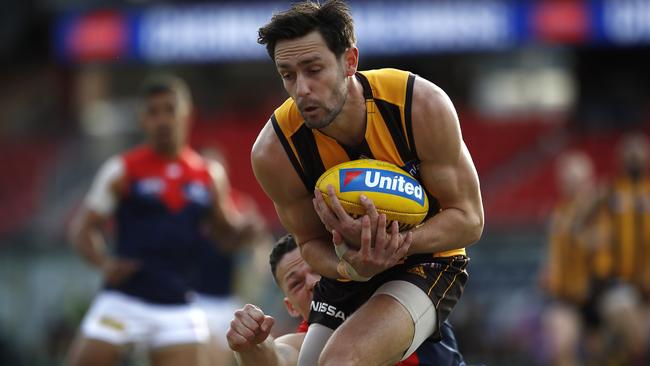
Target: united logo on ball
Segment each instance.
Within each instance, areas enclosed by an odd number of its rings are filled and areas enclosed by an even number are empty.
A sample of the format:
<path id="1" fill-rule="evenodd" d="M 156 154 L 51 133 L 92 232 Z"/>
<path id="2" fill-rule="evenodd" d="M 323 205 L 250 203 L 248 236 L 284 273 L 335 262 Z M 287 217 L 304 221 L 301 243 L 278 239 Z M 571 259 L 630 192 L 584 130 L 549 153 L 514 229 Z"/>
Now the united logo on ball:
<path id="1" fill-rule="evenodd" d="M 360 202 L 359 196 L 363 194 L 373 202 L 378 212 L 386 214 L 388 222 L 398 221 L 400 225 L 400 230 L 406 230 L 420 224 L 427 215 L 429 207 L 426 192 L 420 183 L 406 172 L 397 166 L 387 162 L 369 159 L 360 159 L 346 162 L 335 166 L 327 170 L 317 181 L 316 186 L 323 195 L 326 202 L 330 206 L 330 199 L 327 189 L 328 185 L 332 185 L 339 201 L 345 210 L 353 217 L 358 217 L 365 214 L 365 208 Z"/>

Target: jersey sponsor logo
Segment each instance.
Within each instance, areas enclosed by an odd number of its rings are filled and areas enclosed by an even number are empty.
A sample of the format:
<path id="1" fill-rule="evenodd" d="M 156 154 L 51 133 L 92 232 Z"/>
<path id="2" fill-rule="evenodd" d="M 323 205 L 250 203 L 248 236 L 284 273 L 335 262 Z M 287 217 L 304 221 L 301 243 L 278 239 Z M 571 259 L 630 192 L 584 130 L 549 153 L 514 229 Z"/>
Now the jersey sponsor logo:
<path id="1" fill-rule="evenodd" d="M 427 276 L 422 265 L 418 265 L 408 269 L 407 272 L 413 274 L 417 275 L 425 279 L 427 278 Z"/>
<path id="2" fill-rule="evenodd" d="M 203 183 L 199 181 L 195 181 L 187 184 L 184 188 L 184 192 L 186 197 L 189 201 L 195 202 L 201 205 L 209 205 L 211 197 L 210 192 L 207 188 Z"/>
<path id="3" fill-rule="evenodd" d="M 165 189 L 165 183 L 163 179 L 156 177 L 149 177 L 151 178 L 146 178 L 136 182 L 135 190 L 140 194 L 145 195 L 156 195 L 162 193 Z"/>
<path id="4" fill-rule="evenodd" d="M 312 301 L 310 307 L 312 311 L 326 314 L 326 315 L 341 319 L 341 320 L 345 320 L 346 317 L 343 311 L 339 310 L 335 307 L 324 302 Z"/>
<path id="5" fill-rule="evenodd" d="M 116 319 L 112 318 L 108 316 L 102 316 L 99 320 L 99 324 L 106 327 L 111 328 L 118 331 L 124 331 L 126 327 L 122 322 Z"/>
<path id="6" fill-rule="evenodd" d="M 417 179 L 419 179 L 420 167 L 420 161 L 416 159 L 417 160 L 412 160 L 408 162 L 403 166 L 401 167 L 404 171 L 408 172 L 411 176 Z"/>
<path id="7" fill-rule="evenodd" d="M 396 195 L 413 200 L 423 207 L 424 203 L 424 193 L 420 184 L 414 179 L 406 175 L 387 170 L 368 168 L 354 168 L 350 169 L 341 169 L 339 177 L 340 192 L 347 192 L 357 191 L 368 192 L 377 192 Z"/>

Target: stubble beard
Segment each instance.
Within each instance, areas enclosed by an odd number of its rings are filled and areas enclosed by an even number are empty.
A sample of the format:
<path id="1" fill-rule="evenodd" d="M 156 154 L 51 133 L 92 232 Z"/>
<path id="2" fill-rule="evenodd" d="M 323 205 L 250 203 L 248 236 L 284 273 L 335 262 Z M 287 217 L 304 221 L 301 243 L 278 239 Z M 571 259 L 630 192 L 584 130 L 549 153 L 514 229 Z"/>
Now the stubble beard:
<path id="1" fill-rule="evenodd" d="M 340 113 L 343 108 L 347 99 L 348 93 L 348 84 L 345 80 L 345 75 L 343 79 L 344 80 L 341 84 L 340 88 L 336 88 L 333 93 L 333 100 L 338 101 L 333 108 L 327 108 L 324 106 L 320 106 L 323 110 L 327 112 L 325 116 L 319 119 L 309 119 L 305 117 L 304 113 L 301 112 L 305 122 L 306 126 L 311 129 L 321 129 L 329 126 Z"/>

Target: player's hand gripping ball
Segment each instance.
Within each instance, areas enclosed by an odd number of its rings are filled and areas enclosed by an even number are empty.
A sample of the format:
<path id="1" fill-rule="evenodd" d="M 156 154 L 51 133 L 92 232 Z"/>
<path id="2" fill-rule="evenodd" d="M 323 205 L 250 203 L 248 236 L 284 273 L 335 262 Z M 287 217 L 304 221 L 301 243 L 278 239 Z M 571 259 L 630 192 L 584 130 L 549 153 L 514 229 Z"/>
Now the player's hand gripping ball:
<path id="1" fill-rule="evenodd" d="M 317 181 L 316 186 L 322 194 L 326 203 L 331 207 L 330 198 L 327 189 L 328 185 L 332 185 L 338 199 L 345 211 L 353 217 L 358 217 L 365 214 L 365 208 L 360 202 L 359 196 L 363 194 L 373 202 L 378 212 L 386 214 L 387 222 L 398 221 L 400 225 L 400 231 L 407 230 L 421 223 L 428 213 L 429 205 L 426 192 L 420 183 L 409 174 L 394 164 L 382 161 L 367 159 L 360 159 L 342 163 L 327 170 Z"/>

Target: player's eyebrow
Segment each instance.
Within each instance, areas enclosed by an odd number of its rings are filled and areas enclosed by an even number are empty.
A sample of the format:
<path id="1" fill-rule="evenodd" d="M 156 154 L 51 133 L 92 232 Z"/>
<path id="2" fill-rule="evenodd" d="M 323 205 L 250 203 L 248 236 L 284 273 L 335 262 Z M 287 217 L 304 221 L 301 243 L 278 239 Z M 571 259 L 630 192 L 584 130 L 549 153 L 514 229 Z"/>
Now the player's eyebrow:
<path id="1" fill-rule="evenodd" d="M 285 283 L 292 279 L 292 278 L 296 277 L 296 270 L 292 270 L 284 276 L 284 279 Z"/>
<path id="2" fill-rule="evenodd" d="M 298 66 L 304 66 L 321 60 L 321 56 L 312 56 L 314 57 L 307 58 L 302 60 L 297 63 Z M 281 62 L 276 65 L 280 69 L 287 69 L 292 68 L 290 64 L 285 62 Z"/>

